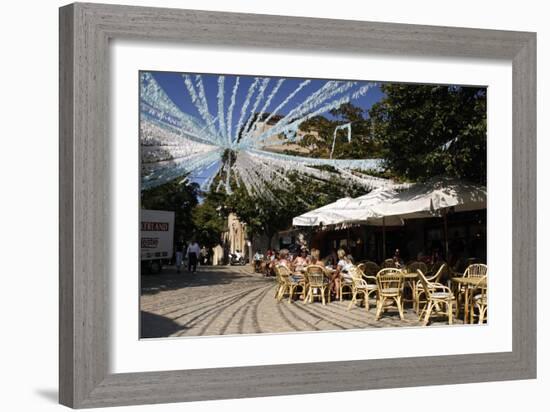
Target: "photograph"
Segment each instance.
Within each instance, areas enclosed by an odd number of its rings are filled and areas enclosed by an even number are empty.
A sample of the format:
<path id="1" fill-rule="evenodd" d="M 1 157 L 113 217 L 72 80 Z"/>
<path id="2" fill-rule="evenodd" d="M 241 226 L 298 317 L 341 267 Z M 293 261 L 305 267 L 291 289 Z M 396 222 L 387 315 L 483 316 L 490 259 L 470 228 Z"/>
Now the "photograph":
<path id="1" fill-rule="evenodd" d="M 479 85 L 402 83 L 377 80 L 301 78 L 256 74 L 196 73 L 140 70 L 139 75 L 139 112 L 140 258 L 140 339 L 155 338 L 289 333 L 411 327 L 458 327 L 468 324 L 482 327 L 488 323 L 487 247 L 487 86 Z"/>

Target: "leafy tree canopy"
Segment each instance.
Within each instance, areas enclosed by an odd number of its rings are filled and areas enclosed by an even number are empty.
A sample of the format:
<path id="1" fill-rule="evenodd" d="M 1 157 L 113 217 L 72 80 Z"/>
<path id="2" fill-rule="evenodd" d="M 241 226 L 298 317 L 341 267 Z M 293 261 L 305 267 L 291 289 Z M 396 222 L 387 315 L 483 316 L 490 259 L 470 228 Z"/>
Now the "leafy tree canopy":
<path id="1" fill-rule="evenodd" d="M 292 218 L 314 208 L 320 207 L 346 196 L 355 197 L 365 193 L 364 189 L 353 185 L 344 185 L 338 181 L 318 181 L 302 178 L 297 174 L 291 174 L 289 178 L 290 182 L 289 187 L 284 189 L 271 188 L 275 195 L 274 199 L 250 196 L 243 187 L 236 187 L 233 193 L 227 196 L 224 203 L 227 212 L 234 212 L 242 222 L 246 223 L 250 235 L 266 234 L 270 239 L 276 232 L 289 228 Z"/>
<path id="2" fill-rule="evenodd" d="M 338 108 L 330 111 L 330 115 L 335 119 L 331 120 L 323 116 L 316 116 L 302 123 L 300 129 L 307 134 L 297 143 L 301 146 L 307 148 L 311 151 L 305 156 L 324 158 L 329 158 L 334 138 L 334 132 L 336 127 L 344 124 L 351 123 L 352 137 L 351 142 L 347 142 L 347 130 L 338 130 L 334 149 L 333 158 L 338 159 L 352 159 L 379 158 L 381 154 L 376 141 L 372 139 L 372 129 L 370 120 L 365 118 L 363 109 L 350 103 L 345 103 Z"/>
<path id="3" fill-rule="evenodd" d="M 395 178 L 413 181 L 422 181 L 434 176 L 443 175 L 486 184 L 486 89 L 471 87 L 395 84 L 384 84 L 381 89 L 387 96 L 371 107 L 369 114 L 373 122 L 374 138 L 381 149 L 389 175 Z"/>
<path id="4" fill-rule="evenodd" d="M 213 192 L 204 198 L 203 202 L 197 205 L 192 212 L 192 221 L 196 231 L 197 241 L 208 248 L 213 247 L 220 243 L 221 233 L 227 229 L 227 215 L 225 210 L 222 206 L 225 201 L 225 194 Z"/>
<path id="5" fill-rule="evenodd" d="M 195 226 L 193 222 L 192 211 L 194 207 L 198 204 L 199 186 L 195 183 L 190 183 L 180 177 L 162 185 L 147 190 L 143 190 L 141 194 L 141 207 L 145 209 L 175 211 L 175 236 L 177 240 L 180 236 L 185 239 L 189 239 L 195 231 Z"/>

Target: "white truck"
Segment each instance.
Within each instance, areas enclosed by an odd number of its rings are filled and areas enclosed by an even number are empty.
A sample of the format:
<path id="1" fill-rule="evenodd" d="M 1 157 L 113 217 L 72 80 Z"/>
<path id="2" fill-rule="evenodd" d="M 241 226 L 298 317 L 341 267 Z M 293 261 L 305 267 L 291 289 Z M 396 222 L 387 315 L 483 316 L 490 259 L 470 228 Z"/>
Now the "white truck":
<path id="1" fill-rule="evenodd" d="M 141 209 L 140 220 L 140 252 L 142 273 L 159 273 L 162 269 L 163 262 L 170 260 L 173 255 L 175 212 L 171 211 L 165 211 Z"/>

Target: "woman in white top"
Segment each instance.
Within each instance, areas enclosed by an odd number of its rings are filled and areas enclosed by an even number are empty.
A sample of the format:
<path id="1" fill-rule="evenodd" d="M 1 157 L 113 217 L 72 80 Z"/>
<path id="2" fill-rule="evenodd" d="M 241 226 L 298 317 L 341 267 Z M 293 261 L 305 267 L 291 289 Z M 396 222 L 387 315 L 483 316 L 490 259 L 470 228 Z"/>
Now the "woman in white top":
<path id="1" fill-rule="evenodd" d="M 353 264 L 346 254 L 346 252 L 342 249 L 337 250 L 338 261 L 337 266 L 332 278 L 333 286 L 333 292 L 338 300 L 339 298 L 340 284 L 342 280 L 341 278 L 347 279 L 351 279 L 351 275 L 348 273 L 350 268 L 353 267 Z"/>
<path id="2" fill-rule="evenodd" d="M 188 265 L 188 271 L 194 273 L 196 272 L 197 265 L 199 253 L 200 253 L 200 248 L 197 242 L 193 239 L 191 243 L 188 247 L 187 249 Z"/>

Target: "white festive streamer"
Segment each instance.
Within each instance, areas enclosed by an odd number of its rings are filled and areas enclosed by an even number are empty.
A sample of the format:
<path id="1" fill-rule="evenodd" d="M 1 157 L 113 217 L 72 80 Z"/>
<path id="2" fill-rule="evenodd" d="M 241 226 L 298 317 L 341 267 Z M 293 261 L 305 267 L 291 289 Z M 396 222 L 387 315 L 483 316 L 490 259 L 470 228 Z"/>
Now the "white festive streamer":
<path id="1" fill-rule="evenodd" d="M 224 114 L 225 108 L 224 102 L 225 92 L 225 76 L 222 75 L 218 77 L 218 88 L 217 99 L 218 113 L 219 133 L 221 137 L 227 140 L 227 133 L 225 119 L 225 112 Z"/>
<path id="2" fill-rule="evenodd" d="M 273 98 L 278 92 L 283 83 L 284 83 L 285 79 L 279 79 L 277 83 L 272 90 L 263 106 L 260 111 L 259 115 L 251 126 L 249 131 L 247 132 L 243 141 L 243 144 L 251 138 L 252 134 L 256 129 L 259 123 L 262 122 L 262 119 Z"/>
<path id="3" fill-rule="evenodd" d="M 201 102 L 201 106 L 204 110 L 204 114 L 203 119 L 204 117 L 208 129 L 211 133 L 217 137 L 220 137 L 215 128 L 215 120 L 211 114 L 208 108 L 208 103 L 206 97 L 204 86 L 201 75 L 196 75 L 195 78 L 198 91 L 198 96 Z"/>
<path id="4" fill-rule="evenodd" d="M 337 135 L 337 131 L 347 129 L 347 139 L 349 144 L 351 141 L 351 123 L 347 123 L 347 124 L 337 126 L 334 131 L 333 136 L 333 140 L 330 154 L 329 158 L 332 159 Z"/>
<path id="5" fill-rule="evenodd" d="M 286 105 L 287 104 L 291 101 L 293 97 L 305 87 L 311 83 L 311 80 L 306 80 L 302 82 L 301 82 L 296 89 L 287 96 L 283 102 L 282 101 L 267 118 L 265 121 L 266 125 L 271 120 L 273 116 L 280 112 Z"/>
<path id="6" fill-rule="evenodd" d="M 310 80 L 302 81 L 264 121 L 263 116 L 285 79 L 279 79 L 264 101 L 271 78 L 255 78 L 247 91 L 236 126 L 233 125 L 233 113 L 237 104 L 237 96 L 240 80 L 236 76 L 228 106 L 225 111 L 225 76 L 219 76 L 217 80 L 217 116 L 211 115 L 202 77 L 196 74 L 194 83 L 189 75 L 183 75 L 185 85 L 201 119 L 182 112 L 170 99 L 151 74 L 145 73 L 141 78 L 141 118 L 140 127 L 142 162 L 142 189 L 145 190 L 185 176 L 182 180 L 186 183 L 205 174 L 200 185 L 201 190 L 210 190 L 214 182 L 219 181 L 215 189 L 231 193 L 233 184 L 240 188 L 242 184 L 249 194 L 277 201 L 274 190 L 286 190 L 294 184 L 288 176 L 297 174 L 306 182 L 314 181 L 329 182 L 338 179 L 341 185 L 363 187 L 367 190 L 377 187 L 394 185 L 392 181 L 371 176 L 372 171 L 380 172 L 382 166 L 381 159 L 324 159 L 275 153 L 261 148 L 270 145 L 264 141 L 271 136 L 278 136 L 277 144 L 294 141 L 300 124 L 313 117 L 339 107 L 343 104 L 362 96 L 370 89 L 370 84 L 358 87 L 356 82 L 329 81 L 308 96 L 270 129 L 258 136 L 254 134 L 258 122 L 268 122 L 305 87 L 310 84 Z M 338 130 L 348 129 L 348 141 L 351 141 L 351 124 L 337 126 L 334 133 L 334 140 Z M 253 114 L 262 106 L 257 116 Z M 240 132 L 242 138 L 236 143 Z M 249 109 L 255 93 L 254 101 Z"/>
<path id="7" fill-rule="evenodd" d="M 243 125 L 245 115 L 247 110 L 250 103 L 251 98 L 259 81 L 259 78 L 255 78 L 248 91 L 244 102 L 241 108 L 240 116 L 235 130 L 235 134 L 232 140 L 233 143 L 237 142 L 239 134 Z"/>
<path id="8" fill-rule="evenodd" d="M 249 131 L 251 124 L 254 119 L 254 114 L 256 111 L 265 93 L 265 91 L 270 81 L 269 77 L 268 78 L 263 79 L 258 91 L 255 102 L 251 110 L 250 116 L 249 117 L 243 129 L 243 136 L 245 136 Z"/>
<path id="9" fill-rule="evenodd" d="M 230 105 L 228 109 L 227 120 L 227 145 L 231 145 L 232 137 L 231 139 L 232 133 L 232 124 L 233 112 L 236 102 L 236 98 L 237 92 L 239 85 L 240 79 L 237 75 L 235 82 L 232 92 L 231 100 L 230 101 Z"/>
<path id="10" fill-rule="evenodd" d="M 331 98 L 348 90 L 356 84 L 355 82 L 348 82 L 344 83 L 332 81 L 327 83 L 314 93 L 307 98 L 306 100 L 291 111 L 272 128 L 261 134 L 256 140 L 255 147 L 259 146 L 272 136 L 283 133 L 288 130 L 296 129 L 301 123 L 317 115 L 338 107 L 342 104 L 348 102 L 352 96 L 348 95 L 344 97 L 323 106 L 319 109 L 312 111 Z"/>
<path id="11" fill-rule="evenodd" d="M 191 116 L 182 112 L 171 100 L 150 73 L 144 72 L 141 77 L 140 94 L 141 103 L 140 106 L 142 113 L 158 122 L 162 123 L 169 128 L 181 129 L 182 132 L 196 136 L 198 131 L 204 127 L 198 120 Z M 209 134 L 202 134 L 199 139 L 209 141 L 215 141 L 216 137 Z"/>
<path id="12" fill-rule="evenodd" d="M 192 102 L 207 126 L 209 132 L 212 132 L 212 119 L 204 100 L 199 96 L 193 83 L 191 76 L 185 74 L 181 76 L 184 78 L 184 83 L 189 93 Z M 214 133 L 214 139 L 213 139 L 216 143 L 220 141 L 217 133 Z"/>

